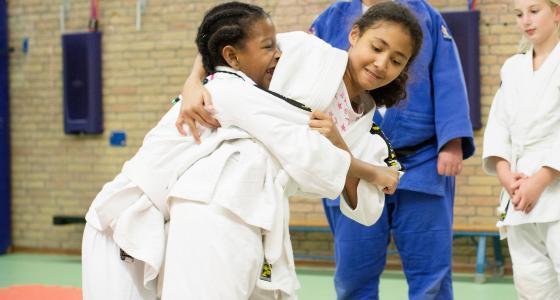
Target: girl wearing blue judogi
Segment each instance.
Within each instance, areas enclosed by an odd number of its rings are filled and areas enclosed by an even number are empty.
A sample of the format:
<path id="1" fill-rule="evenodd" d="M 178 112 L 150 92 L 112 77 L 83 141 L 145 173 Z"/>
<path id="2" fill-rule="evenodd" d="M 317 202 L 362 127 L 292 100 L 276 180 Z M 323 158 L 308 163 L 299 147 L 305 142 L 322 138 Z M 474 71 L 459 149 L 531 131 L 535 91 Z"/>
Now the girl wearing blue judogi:
<path id="1" fill-rule="evenodd" d="M 493 101 L 484 137 L 483 166 L 486 172 L 497 176 L 503 187 L 499 212 L 501 217 L 498 223 L 502 237 L 507 239 L 513 267 L 515 286 L 520 299 L 558 299 L 560 295 L 560 180 L 560 160 L 558 154 L 560 147 L 560 0 L 514 0 L 514 9 L 518 29 L 523 33 L 524 39 L 522 53 L 514 55 L 505 62 L 501 70 L 501 85 Z"/>

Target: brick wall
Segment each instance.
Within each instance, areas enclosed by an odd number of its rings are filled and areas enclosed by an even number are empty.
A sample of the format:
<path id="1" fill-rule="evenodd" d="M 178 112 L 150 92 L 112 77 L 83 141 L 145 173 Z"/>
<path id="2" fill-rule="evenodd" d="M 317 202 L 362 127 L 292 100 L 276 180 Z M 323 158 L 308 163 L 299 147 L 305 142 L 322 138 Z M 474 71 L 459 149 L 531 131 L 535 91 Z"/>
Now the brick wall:
<path id="1" fill-rule="evenodd" d="M 197 0 L 149 0 L 142 20 L 142 30 L 135 31 L 135 13 L 136 1 L 127 0 L 100 1 L 100 29 L 103 33 L 103 70 L 104 134 L 95 136 L 72 136 L 63 134 L 60 30 L 59 21 L 60 1 L 20 0 L 8 2 L 10 45 L 17 50 L 10 57 L 12 172 L 13 245 L 22 248 L 58 249 L 80 249 L 82 226 L 55 227 L 51 225 L 52 214 L 84 214 L 91 201 L 103 184 L 116 175 L 124 161 L 134 154 L 148 129 L 152 127 L 169 107 L 169 99 L 179 91 L 188 72 L 195 52 L 194 39 L 196 29 L 204 11 L 218 2 Z M 504 60 L 514 52 L 518 37 L 514 25 L 510 0 L 482 0 L 477 4 L 481 14 L 481 72 L 483 125 L 499 81 L 499 69 Z M 477 154 L 467 162 L 458 182 L 455 212 L 456 223 L 493 224 L 495 220 L 494 214 L 499 187 L 495 179 L 484 174 L 480 166 L 481 141 L 482 131 L 476 131 Z M 333 2 L 324 0 L 255 1 L 271 13 L 279 31 L 306 30 L 314 17 Z M 88 17 L 89 1 L 77 0 L 71 3 L 66 25 L 66 32 L 85 31 Z M 292 204 L 292 217 L 312 219 L 323 218 L 321 204 L 315 199 L 295 199 Z M 108 141 L 111 130 L 126 130 L 128 146 L 122 148 L 109 147 Z M 465 1 L 447 0 L 431 0 L 432 5 L 443 10 L 465 8 Z M 473 252 L 457 251 L 457 260 L 464 261 L 472 260 Z M 22 40 L 29 38 L 29 54 L 22 53 Z M 321 249 L 331 242 L 322 237 L 318 245 L 307 247 Z"/>

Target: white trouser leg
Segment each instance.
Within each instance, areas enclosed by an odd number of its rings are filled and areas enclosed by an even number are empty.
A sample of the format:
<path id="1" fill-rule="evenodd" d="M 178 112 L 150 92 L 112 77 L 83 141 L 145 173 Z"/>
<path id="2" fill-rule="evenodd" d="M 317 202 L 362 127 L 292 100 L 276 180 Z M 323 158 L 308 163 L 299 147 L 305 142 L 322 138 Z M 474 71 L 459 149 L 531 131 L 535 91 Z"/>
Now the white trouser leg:
<path id="1" fill-rule="evenodd" d="M 139 299 L 156 300 L 155 284 L 151 290 L 145 288 L 143 284 L 143 279 L 144 263 L 141 261 L 125 262 L 120 259 L 120 250 L 111 237 L 107 232 L 100 232 L 90 225 L 86 224 L 83 237 L 82 246 L 82 285 L 83 299 L 88 300 L 124 299 L 133 300 Z"/>
<path id="2" fill-rule="evenodd" d="M 245 223 L 235 215 L 221 207 L 189 201 L 177 200 L 172 202 L 170 209 L 170 218 L 164 276 L 162 299 L 191 299 L 220 300 L 224 299 L 239 300 L 247 300 L 253 291 L 263 263 L 263 251 L 261 230 Z"/>
<path id="3" fill-rule="evenodd" d="M 560 290 L 557 270 L 560 257 L 557 239 L 560 237 L 560 232 L 557 224 L 553 231 L 555 231 L 555 237 L 551 236 L 552 232 L 550 228 L 551 223 L 533 223 L 518 225 L 508 227 L 508 245 L 513 264 L 514 280 L 519 299 L 542 300 L 557 300 L 560 296 Z M 556 269 L 554 264 L 552 260 L 556 260 Z"/>
<path id="4" fill-rule="evenodd" d="M 557 286 L 556 290 L 560 291 L 560 225 L 560 220 L 555 222 L 545 223 L 547 228 L 546 237 L 546 244 L 551 261 L 552 261 L 553 267 L 556 273 L 556 280 Z M 560 292 L 556 293 L 557 298 L 560 298 Z"/>

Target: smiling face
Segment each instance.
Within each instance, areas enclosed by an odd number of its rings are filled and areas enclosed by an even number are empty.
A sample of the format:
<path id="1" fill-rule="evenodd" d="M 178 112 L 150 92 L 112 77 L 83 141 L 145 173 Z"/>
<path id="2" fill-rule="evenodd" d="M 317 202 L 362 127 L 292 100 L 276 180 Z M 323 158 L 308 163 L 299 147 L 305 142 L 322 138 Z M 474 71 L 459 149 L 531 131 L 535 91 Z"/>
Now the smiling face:
<path id="1" fill-rule="evenodd" d="M 516 17 L 517 26 L 524 36 L 535 45 L 541 45 L 556 42 L 558 41 L 558 25 L 560 21 L 560 7 L 557 5 L 552 6 L 547 0 L 515 0 L 514 5 L 514 10 Z"/>
<path id="2" fill-rule="evenodd" d="M 408 32 L 400 25 L 396 23 L 388 21 L 379 21 L 361 33 L 358 27 L 354 26 L 349 36 L 349 39 L 351 47 L 348 51 L 349 59 L 345 76 L 345 83 L 351 97 L 365 91 L 372 90 L 386 85 L 395 79 L 405 68 L 412 54 L 413 49 L 411 45 L 412 41 Z"/>
<path id="3" fill-rule="evenodd" d="M 276 35 L 275 28 L 270 18 L 264 18 L 257 21 L 252 25 L 247 38 L 240 47 L 235 47 L 236 65 L 232 67 L 241 71 L 253 80 L 259 86 L 268 89 L 272 78 L 273 72 L 280 57 L 281 53 L 277 48 L 276 41 Z"/>

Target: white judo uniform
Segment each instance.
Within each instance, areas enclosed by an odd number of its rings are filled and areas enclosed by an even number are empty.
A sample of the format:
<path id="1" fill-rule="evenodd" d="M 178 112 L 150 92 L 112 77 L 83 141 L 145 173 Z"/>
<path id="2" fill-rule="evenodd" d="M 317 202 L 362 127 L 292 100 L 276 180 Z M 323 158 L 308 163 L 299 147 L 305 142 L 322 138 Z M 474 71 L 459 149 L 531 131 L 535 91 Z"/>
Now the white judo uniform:
<path id="1" fill-rule="evenodd" d="M 341 90 L 332 91 L 332 88 L 343 84 L 343 76 L 348 60 L 347 52 L 335 48 L 313 35 L 302 32 L 277 33 L 277 43 L 283 54 L 275 70 L 270 89 L 306 105 L 314 110 L 324 111 L 335 102 L 335 93 Z M 386 166 L 391 165 L 401 171 L 401 166 L 391 153 L 390 145 L 379 133 L 378 127 L 374 130 L 372 121 L 375 110 L 375 104 L 371 97 L 363 95 L 364 114 L 355 122 L 351 124 L 346 132 L 340 132 L 343 138 L 350 149 L 354 157 L 377 166 Z M 380 188 L 362 180 L 358 185 L 358 203 L 355 209 L 350 208 L 345 200 L 341 200 L 341 211 L 352 220 L 367 226 L 374 224 L 379 218 L 383 210 L 385 195 Z M 324 69 L 326 62 L 335 65 L 334 70 L 330 71 Z M 364 134 L 370 131 L 370 135 Z"/>
<path id="2" fill-rule="evenodd" d="M 171 218 L 162 299 L 174 299 L 186 294 L 193 298 L 223 299 L 295 298 L 295 290 L 299 287 L 295 271 L 289 233 L 289 196 L 298 193 L 324 195 L 329 191 L 309 187 L 309 178 L 296 178 L 285 168 L 305 154 L 291 146 L 300 140 L 291 136 L 293 131 L 285 125 L 275 125 L 277 119 L 287 120 L 304 127 L 308 126 L 309 114 L 292 106 L 284 113 L 281 107 L 275 107 L 259 98 L 255 103 L 245 100 L 241 103 L 232 102 L 228 91 L 242 88 L 236 87 L 226 88 L 226 77 L 236 84 L 245 84 L 251 80 L 244 77 L 242 82 L 237 76 L 217 72 L 206 86 L 210 93 L 222 128 L 232 126 L 244 129 L 257 140 L 261 141 L 274 157 L 279 157 L 266 141 L 270 136 L 270 130 L 274 130 L 273 139 L 280 142 L 279 147 L 289 147 L 295 156 L 285 161 L 279 159 L 280 165 L 272 169 L 275 189 L 268 190 L 249 202 L 253 205 L 266 199 L 281 199 L 272 216 L 262 218 L 260 223 L 252 222 L 239 211 L 231 210 L 241 200 L 229 193 L 218 192 L 225 186 L 230 185 L 233 175 L 224 176 L 216 183 L 214 195 L 198 196 L 199 201 L 211 204 L 205 213 L 201 207 L 183 199 L 193 200 L 191 184 L 199 177 L 196 164 L 182 176 L 177 186 L 182 192 L 171 195 Z M 346 52 L 334 48 L 315 37 L 302 32 L 278 34 L 278 44 L 283 54 L 276 68 L 270 89 L 315 109 L 324 111 L 332 102 L 340 86 L 348 58 Z M 344 136 L 355 156 L 376 165 L 387 166 L 388 146 L 380 135 L 363 135 L 372 128 L 373 100 L 370 98 L 369 113 L 353 124 Z M 371 224 L 378 219 L 383 208 L 384 193 L 376 186 L 361 180 L 358 189 L 358 207 L 352 210 L 345 202 L 342 207 L 344 213 L 360 223 Z M 242 226 L 244 234 L 236 240 L 229 239 L 231 232 L 217 233 L 214 229 L 204 230 L 205 234 L 197 234 L 185 228 L 193 228 L 223 208 L 227 208 L 227 212 L 222 215 L 222 221 L 237 225 L 246 224 L 251 226 Z M 219 277 L 186 271 L 186 267 L 209 263 L 205 256 L 213 257 L 211 271 L 226 265 Z M 256 275 L 261 274 L 263 249 L 265 260 L 273 267 L 270 277 Z M 213 246 L 196 253 L 190 250 L 203 243 L 208 243 L 209 238 Z M 242 248 L 238 244 L 240 239 L 255 241 Z M 255 129 L 262 130 L 265 122 L 272 127 L 261 135 Z M 263 245 L 257 238 L 259 229 L 265 232 Z M 259 155 L 253 154 L 245 156 L 255 164 Z M 242 112 L 252 116 L 259 115 L 259 121 L 244 117 Z M 277 220 L 270 229 L 264 225 L 268 221 Z M 241 120 L 221 115 L 227 111 L 229 116 L 242 116 Z M 335 168 L 329 161 L 316 159 Z M 220 67 L 222 71 L 235 72 L 231 69 Z M 282 128 L 287 132 L 286 137 L 279 132 Z M 193 216 L 193 209 L 199 210 L 198 216 Z M 307 176 L 316 176 L 321 173 L 311 172 Z M 232 174 L 240 167 L 230 167 Z M 241 163 L 242 155 L 238 163 L 245 165 L 249 162 Z M 239 109 L 239 115 L 231 112 Z M 298 120 L 297 115 L 305 116 Z M 256 284 L 256 290 L 250 291 Z M 224 204 L 225 200 L 233 203 Z M 223 249 L 217 250 L 220 244 Z M 185 255 L 192 252 L 193 256 Z"/>
<path id="3" fill-rule="evenodd" d="M 525 54 L 515 55 L 507 60 L 501 70 L 502 84 L 493 101 L 484 137 L 483 166 L 488 174 L 496 174 L 495 156 L 504 159 L 510 163 L 513 172 L 521 172 L 530 176 L 543 167 L 560 170 L 560 98 L 560 42 L 549 55 L 538 71 L 533 71 L 532 49 Z M 515 285 L 520 299 L 559 299 L 560 291 L 560 181 L 557 180 L 546 188 L 534 207 L 528 214 L 514 210 L 507 193 L 503 190 L 499 211 L 508 213 L 503 221 L 498 222 L 503 237 L 507 236 L 514 272 Z"/>
<path id="4" fill-rule="evenodd" d="M 179 136 L 173 125 L 180 107 L 173 107 L 147 136 L 137 155 L 124 165 L 122 173 L 104 187 L 93 203 L 86 217 L 88 222 L 84 236 L 83 298 L 90 299 L 155 299 L 155 280 L 163 264 L 166 240 L 164 222 L 171 217 L 163 297 L 169 299 L 181 298 L 204 299 L 225 298 L 232 299 L 276 295 L 295 297 L 295 289 L 299 286 L 296 278 L 288 229 L 289 210 L 287 197 L 298 189 L 304 192 L 334 198 L 341 192 L 345 179 L 344 169 L 349 165 L 349 154 L 336 148 L 316 132 L 308 130 L 309 114 L 253 86 L 252 81 L 243 74 L 227 68 L 220 69 L 236 74 L 216 73 L 207 85 L 212 95 L 222 128 L 203 132 L 202 145 L 194 145 L 192 139 Z M 311 99 L 328 99 L 307 105 L 320 109 L 330 102 L 342 77 L 347 61 L 346 53 L 323 44 L 321 56 L 313 55 L 318 78 L 324 85 L 310 86 L 286 76 L 270 85 L 280 92 L 297 87 L 300 91 L 291 94 L 298 100 Z M 350 216 L 365 224 L 373 223 L 381 213 L 384 197 L 378 188 L 364 182 L 359 185 L 359 196 L 373 201 L 360 201 L 357 209 L 345 209 Z M 350 130 L 346 141 L 371 162 L 381 165 L 387 156 L 385 144 L 373 137 L 369 142 L 359 143 L 358 134 L 352 135 Z M 102 255 L 119 257 L 119 247 L 135 259 L 132 263 L 111 258 L 104 259 Z M 264 258 L 272 267 L 272 276 L 260 276 Z M 212 271 L 214 266 L 225 266 L 220 274 L 203 274 L 205 267 Z M 283 61 L 290 62 L 287 47 L 275 71 L 282 70 Z M 295 36 L 316 44 L 318 39 L 298 32 Z M 361 121 L 355 130 L 369 130 L 371 122 Z M 208 243 L 208 249 L 199 247 L 201 242 Z M 186 272 L 186 267 L 200 273 Z M 257 294 L 252 290 L 255 285 L 259 287 Z M 237 295 L 227 294 L 233 290 L 238 291 Z M 210 266 L 207 257 L 213 257 Z"/>

